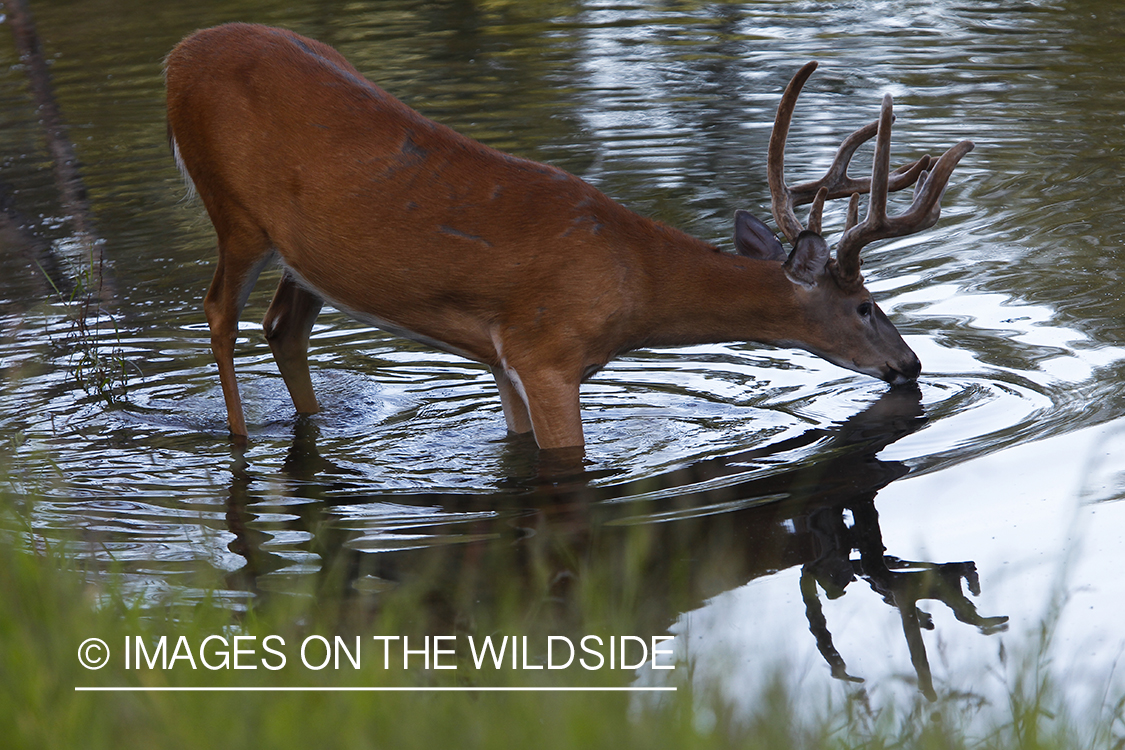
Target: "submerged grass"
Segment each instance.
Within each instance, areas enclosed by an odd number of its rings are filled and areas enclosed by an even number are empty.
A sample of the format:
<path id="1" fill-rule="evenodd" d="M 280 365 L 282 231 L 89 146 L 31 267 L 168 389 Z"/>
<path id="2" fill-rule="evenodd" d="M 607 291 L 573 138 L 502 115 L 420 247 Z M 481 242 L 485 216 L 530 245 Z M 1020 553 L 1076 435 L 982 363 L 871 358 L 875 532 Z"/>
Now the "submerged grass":
<path id="1" fill-rule="evenodd" d="M 368 650 L 373 635 L 400 634 L 419 639 L 437 632 L 422 589 L 409 586 L 375 597 L 338 596 L 332 570 L 311 590 L 278 596 L 259 595 L 233 607 L 225 581 L 200 573 L 192 596 L 155 601 L 131 593 L 121 572 L 85 569 L 81 557 L 34 534 L 14 503 L 0 495 L 0 526 L 12 531 L 0 543 L 0 736 L 10 748 L 382 747 L 693 748 L 1025 748 L 1122 747 L 1121 701 L 1085 717 L 1070 714 L 1039 653 L 1018 670 L 1008 705 L 987 707 L 989 731 L 969 737 L 956 712 L 919 699 L 910 716 L 875 715 L 859 706 L 810 709 L 780 673 L 755 715 L 736 717 L 718 696 L 696 692 L 685 678 L 675 694 L 580 693 L 350 692 L 75 692 L 75 686 L 273 688 L 529 686 L 590 685 L 609 687 L 628 686 L 635 678 L 633 671 L 472 670 L 467 647 L 445 661 L 458 664 L 459 670 L 423 669 L 416 656 L 411 669 L 383 669 L 381 649 Z M 491 607 L 489 616 L 462 621 L 455 627 L 462 637 L 524 632 L 533 640 L 549 630 L 528 616 L 527 606 L 505 600 Z M 298 645 L 311 634 L 352 644 L 357 636 L 365 641 L 363 667 L 312 669 L 301 666 Z M 574 614 L 583 632 L 628 632 L 627 614 L 603 604 Z M 256 669 L 207 669 L 198 646 L 211 636 L 210 664 L 220 664 L 236 638 L 253 653 L 239 662 Z M 114 653 L 106 667 L 86 670 L 77 659 L 81 643 L 92 636 L 102 639 Z M 134 667 L 138 637 L 145 646 L 142 660 L 173 659 L 171 668 L 126 668 L 123 653 L 128 642 Z M 284 638 L 285 667 L 261 647 L 268 635 Z M 317 640 L 307 655 L 316 664 L 325 653 Z M 167 641 L 162 657 L 155 650 L 162 637 Z M 192 653 L 176 648 L 181 638 Z M 573 601 L 590 602 L 590 592 Z"/>
<path id="2" fill-rule="evenodd" d="M 88 394 L 97 395 L 109 406 L 122 402 L 128 395 L 130 367 L 137 367 L 125 358 L 117 319 L 104 305 L 103 271 L 101 267 L 104 263 L 102 256 L 91 249 L 85 253 L 85 263 L 76 269 L 68 291 L 61 289 L 47 272 L 40 268 L 53 290 L 57 302 L 64 312 L 70 327 L 60 343 L 67 352 L 70 373 L 76 384 Z M 88 242 L 93 247 L 94 241 Z"/>

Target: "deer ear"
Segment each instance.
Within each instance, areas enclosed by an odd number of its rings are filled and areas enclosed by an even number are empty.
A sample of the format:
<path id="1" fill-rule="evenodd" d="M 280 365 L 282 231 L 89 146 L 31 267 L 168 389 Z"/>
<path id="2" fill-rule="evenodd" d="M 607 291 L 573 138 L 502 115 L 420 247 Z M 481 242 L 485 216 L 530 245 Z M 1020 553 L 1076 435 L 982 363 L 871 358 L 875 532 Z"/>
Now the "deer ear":
<path id="1" fill-rule="evenodd" d="M 743 210 L 736 210 L 735 216 L 734 240 L 735 248 L 739 255 L 755 259 L 785 261 L 786 255 L 781 244 L 765 224 L 748 212 Z"/>
<path id="2" fill-rule="evenodd" d="M 825 240 L 817 233 L 804 231 L 797 238 L 794 249 L 785 262 L 783 267 L 788 277 L 795 282 L 809 287 L 816 286 L 820 277 L 825 274 L 828 263 L 831 258 L 831 253 Z"/>

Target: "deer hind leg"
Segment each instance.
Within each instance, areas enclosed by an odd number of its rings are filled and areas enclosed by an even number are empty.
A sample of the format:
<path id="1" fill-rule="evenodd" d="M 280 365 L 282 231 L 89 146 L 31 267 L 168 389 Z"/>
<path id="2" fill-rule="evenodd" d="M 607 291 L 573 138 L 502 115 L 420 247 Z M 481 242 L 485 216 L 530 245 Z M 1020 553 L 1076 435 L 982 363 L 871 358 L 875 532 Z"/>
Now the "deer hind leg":
<path id="1" fill-rule="evenodd" d="M 309 338 L 314 323 L 323 305 L 323 299 L 297 284 L 290 274 L 286 273 L 281 280 L 263 321 L 263 327 L 279 370 L 288 389 L 297 412 L 303 414 L 311 414 L 319 411 L 319 406 L 312 386 L 307 357 Z"/>
<path id="2" fill-rule="evenodd" d="M 219 236 L 219 259 L 213 280 L 204 301 L 204 308 L 211 334 L 211 347 L 218 369 L 227 412 L 229 430 L 233 435 L 246 438 L 247 431 L 234 368 L 234 349 L 240 313 L 260 272 L 273 255 L 268 238 L 254 227 L 215 227 Z"/>

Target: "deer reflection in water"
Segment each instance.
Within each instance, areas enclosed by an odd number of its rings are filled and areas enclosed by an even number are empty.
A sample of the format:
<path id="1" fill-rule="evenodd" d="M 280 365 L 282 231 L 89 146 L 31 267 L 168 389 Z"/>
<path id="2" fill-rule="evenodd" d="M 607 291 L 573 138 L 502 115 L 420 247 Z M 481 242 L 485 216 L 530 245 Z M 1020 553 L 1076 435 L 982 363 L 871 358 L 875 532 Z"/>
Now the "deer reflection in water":
<path id="1" fill-rule="evenodd" d="M 368 495 L 357 501 L 356 488 L 360 481 L 318 454 L 315 425 L 302 418 L 284 468 L 293 481 L 290 493 L 309 502 L 284 507 L 298 516 L 287 522 L 258 519 L 253 476 L 240 460 L 231 487 L 227 521 L 236 538 L 230 548 L 248 560 L 232 584 L 258 592 L 262 576 L 292 566 L 294 553 L 319 557 L 321 584 L 327 595 L 351 597 L 357 610 L 377 608 L 379 598 L 363 599 L 363 580 L 422 592 L 430 631 L 447 633 L 470 630 L 495 618 L 489 609 L 514 600 L 526 603 L 557 632 L 573 626 L 584 579 L 597 578 L 599 595 L 629 611 L 639 632 L 664 632 L 677 617 L 721 593 L 782 570 L 798 567 L 808 626 L 834 678 L 858 682 L 835 647 L 817 587 L 831 599 L 842 596 L 849 585 L 862 579 L 899 613 L 920 690 L 931 701 L 937 697 L 920 630 L 934 628 L 933 620 L 917 606 L 921 600 L 941 601 L 960 620 L 989 635 L 1006 628 L 1007 617 L 981 617 L 964 592 L 980 593 L 974 562 L 907 562 L 886 554 L 874 501 L 878 491 L 909 471 L 903 463 L 878 459 L 876 453 L 924 424 L 920 389 L 912 385 L 890 389 L 862 412 L 835 426 L 811 430 L 761 449 L 700 461 L 655 477 L 617 485 L 592 484 L 586 467 L 560 465 L 558 456 L 513 444 L 511 464 L 524 467 L 511 479 L 512 491 L 490 494 Z M 281 530 L 308 532 L 312 537 L 285 555 L 282 546 L 262 544 Z M 380 507 L 420 508 L 419 521 L 401 513 L 390 523 Z"/>
<path id="2" fill-rule="evenodd" d="M 811 533 L 822 547 L 816 559 L 801 566 L 800 586 L 810 630 L 815 637 L 818 649 L 830 666 L 833 677 L 852 682 L 864 681 L 848 674 L 844 660 L 836 649 L 819 599 L 818 584 L 831 600 L 844 595 L 846 587 L 860 576 L 889 604 L 899 611 L 913 666 L 917 674 L 919 689 L 930 701 L 937 698 L 921 632 L 934 629 L 933 618 L 916 605 L 921 600 L 940 601 L 950 608 L 957 620 L 977 627 L 984 635 L 1006 630 L 1008 618 L 1004 616 L 987 617 L 980 615 L 961 587 L 963 581 L 974 596 L 980 593 L 979 577 L 973 561 L 939 563 L 906 561 L 886 555 L 872 493 L 868 498 L 860 498 L 841 506 L 820 509 L 802 518 L 805 533 Z M 848 527 L 845 517 L 849 510 L 854 523 Z M 852 550 L 858 551 L 859 559 L 851 559 Z"/>

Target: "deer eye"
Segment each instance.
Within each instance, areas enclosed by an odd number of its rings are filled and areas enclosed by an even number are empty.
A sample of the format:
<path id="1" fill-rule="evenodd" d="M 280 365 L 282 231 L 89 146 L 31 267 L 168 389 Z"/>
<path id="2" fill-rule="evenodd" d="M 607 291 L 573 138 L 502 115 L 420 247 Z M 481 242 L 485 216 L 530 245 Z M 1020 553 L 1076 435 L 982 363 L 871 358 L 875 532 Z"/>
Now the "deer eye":
<path id="1" fill-rule="evenodd" d="M 866 301 L 857 306 L 857 312 L 860 316 L 865 318 L 870 317 L 873 311 L 873 305 L 870 301 Z"/>

